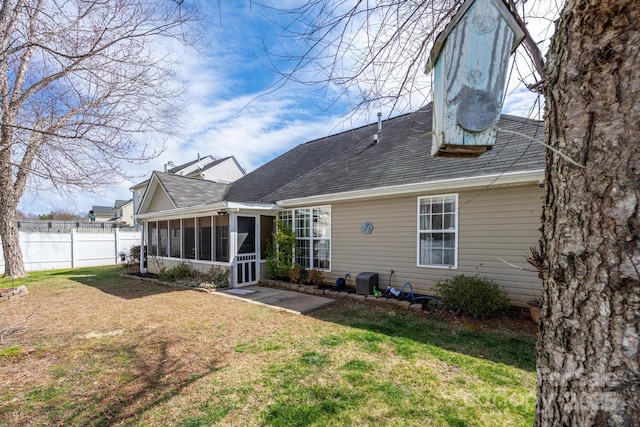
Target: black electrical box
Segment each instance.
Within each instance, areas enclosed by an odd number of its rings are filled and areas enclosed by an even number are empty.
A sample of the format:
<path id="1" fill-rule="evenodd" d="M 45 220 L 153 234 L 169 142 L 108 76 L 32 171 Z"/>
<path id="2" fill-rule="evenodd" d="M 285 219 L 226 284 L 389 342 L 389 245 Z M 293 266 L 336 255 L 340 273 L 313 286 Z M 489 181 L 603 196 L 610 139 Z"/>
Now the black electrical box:
<path id="1" fill-rule="evenodd" d="M 356 294 L 363 295 L 373 295 L 373 288 L 378 286 L 378 273 L 368 272 L 363 272 L 358 274 L 356 278 Z"/>

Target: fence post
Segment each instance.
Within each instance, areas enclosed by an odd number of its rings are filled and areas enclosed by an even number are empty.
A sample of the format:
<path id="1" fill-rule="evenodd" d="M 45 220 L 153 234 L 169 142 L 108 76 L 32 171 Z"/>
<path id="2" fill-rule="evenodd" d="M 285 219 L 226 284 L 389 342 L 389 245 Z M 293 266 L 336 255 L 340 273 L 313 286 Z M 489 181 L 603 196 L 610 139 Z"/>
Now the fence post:
<path id="1" fill-rule="evenodd" d="M 75 268 L 76 266 L 76 256 L 77 252 L 76 247 L 76 229 L 72 227 L 70 236 L 71 240 L 71 268 Z"/>
<path id="2" fill-rule="evenodd" d="M 115 260 L 116 266 L 119 262 L 119 255 L 120 241 L 119 228 L 115 226 L 114 230 L 115 250 Z"/>
<path id="3" fill-rule="evenodd" d="M 147 245 L 145 239 L 145 232 L 147 229 L 146 224 L 141 220 L 136 220 L 141 222 L 141 226 L 140 251 L 140 272 L 144 274 L 148 272 L 147 267 L 147 251 L 146 249 Z"/>

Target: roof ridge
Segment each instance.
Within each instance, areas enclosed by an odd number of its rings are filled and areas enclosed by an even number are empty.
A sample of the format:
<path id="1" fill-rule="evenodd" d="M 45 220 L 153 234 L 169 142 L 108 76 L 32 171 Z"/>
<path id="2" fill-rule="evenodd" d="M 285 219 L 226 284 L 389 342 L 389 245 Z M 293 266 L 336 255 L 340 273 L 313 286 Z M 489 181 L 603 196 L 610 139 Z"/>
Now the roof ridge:
<path id="1" fill-rule="evenodd" d="M 204 159 L 208 157 L 212 158 L 214 163 L 217 159 L 215 157 L 210 154 L 201 157 L 200 156 L 194 160 L 183 163 L 184 164 L 177 165 L 167 171 L 168 172 L 176 174 L 175 173 L 175 172 L 193 165 Z"/>
<path id="2" fill-rule="evenodd" d="M 376 121 L 350 129 L 333 134 L 331 134 L 309 141 L 298 144 L 298 146 L 310 144 L 349 133 L 352 133 L 357 131 L 368 127 L 377 124 L 377 119 Z M 382 121 L 383 124 L 396 120 L 402 117 L 407 116 L 419 112 L 424 109 L 430 108 L 433 103 L 428 103 L 426 106 L 419 108 L 415 111 L 400 114 L 396 116 L 390 117 Z"/>

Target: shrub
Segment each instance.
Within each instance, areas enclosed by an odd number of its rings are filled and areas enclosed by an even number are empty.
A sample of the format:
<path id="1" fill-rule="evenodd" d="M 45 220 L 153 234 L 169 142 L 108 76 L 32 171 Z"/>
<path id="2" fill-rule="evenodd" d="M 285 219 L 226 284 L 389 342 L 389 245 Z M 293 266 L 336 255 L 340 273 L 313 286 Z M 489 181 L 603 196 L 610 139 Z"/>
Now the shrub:
<path id="1" fill-rule="evenodd" d="M 279 219 L 276 222 L 276 232 L 272 234 L 272 241 L 268 243 L 267 254 L 267 269 L 269 277 L 277 279 L 288 279 L 295 252 L 296 237 L 290 226 Z"/>
<path id="2" fill-rule="evenodd" d="M 181 280 L 186 280 L 193 279 L 197 277 L 197 272 L 192 269 L 190 265 L 184 262 L 182 262 L 169 269 L 164 268 L 160 271 L 159 276 L 160 280 L 170 282 L 175 282 Z"/>
<path id="3" fill-rule="evenodd" d="M 319 270 L 312 269 L 314 270 L 309 270 L 307 273 L 307 283 L 313 285 L 320 285 L 324 282 L 324 278 L 323 273 Z"/>
<path id="4" fill-rule="evenodd" d="M 141 249 L 140 245 L 136 245 L 127 250 L 122 250 L 119 254 L 121 259 L 123 260 L 122 265 L 125 272 L 129 274 L 133 274 L 138 272 L 140 268 L 140 257 Z"/>
<path id="5" fill-rule="evenodd" d="M 305 282 L 307 278 L 307 270 L 299 264 L 295 264 L 289 271 L 289 281 L 293 283 L 305 283 Z"/>
<path id="6" fill-rule="evenodd" d="M 504 315 L 508 312 L 510 305 L 507 295 L 496 283 L 489 279 L 462 275 L 458 275 L 435 283 L 435 289 L 441 297 L 443 303 L 445 308 L 453 311 L 457 314 L 474 318 L 481 318 L 498 317 Z"/>
<path id="7" fill-rule="evenodd" d="M 141 246 L 139 245 L 133 245 L 129 250 L 129 257 L 131 261 L 139 264 L 140 260 L 141 252 Z"/>
<path id="8" fill-rule="evenodd" d="M 217 289 L 224 288 L 229 286 L 229 269 L 217 266 L 213 266 L 205 273 L 199 274 L 198 279 L 201 281 L 200 286 L 207 288 L 212 288 Z"/>

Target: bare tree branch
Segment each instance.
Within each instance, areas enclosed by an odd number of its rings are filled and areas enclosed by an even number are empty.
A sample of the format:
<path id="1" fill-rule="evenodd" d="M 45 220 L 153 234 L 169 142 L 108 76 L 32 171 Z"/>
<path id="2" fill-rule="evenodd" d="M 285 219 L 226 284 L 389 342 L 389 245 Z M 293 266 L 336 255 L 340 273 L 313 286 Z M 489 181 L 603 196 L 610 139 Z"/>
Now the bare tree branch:
<path id="1" fill-rule="evenodd" d="M 297 50 L 292 50 L 291 44 L 266 48 L 270 67 L 281 76 L 271 87 L 272 92 L 291 82 L 315 86 L 331 93 L 334 98 L 348 98 L 352 108 L 350 114 L 361 108 L 386 106 L 388 111 L 412 109 L 425 103 L 430 93 L 430 82 L 423 74 L 424 66 L 437 35 L 442 31 L 464 1 L 460 0 L 419 0 L 411 1 L 391 0 L 346 2 L 337 0 L 311 0 L 301 6 L 287 10 L 276 9 L 289 23 L 280 27 L 282 39 L 296 41 Z M 539 77 L 527 82 L 535 92 L 541 90 L 535 83 L 542 79 L 544 68 L 544 62 L 539 48 L 533 39 L 517 9 L 521 2 L 514 0 L 503 0 L 525 31 L 525 49 Z"/>
<path id="2" fill-rule="evenodd" d="M 544 79 L 544 61 L 542 53 L 530 33 L 527 26 L 522 17 L 518 12 L 517 5 L 515 0 L 508 0 L 508 6 L 517 22 L 525 34 L 523 41 L 532 63 L 536 71 L 541 78 L 534 83 L 527 86 L 530 89 L 541 93 L 542 89 L 541 86 Z"/>
<path id="3" fill-rule="evenodd" d="M 39 307 L 37 307 L 33 312 L 28 315 L 22 320 L 18 322 L 5 326 L 0 326 L 0 344 L 5 344 L 4 340 L 6 335 L 14 333 L 21 331 L 32 330 L 41 330 L 44 328 L 37 328 L 24 325 L 37 314 Z"/>
<path id="4" fill-rule="evenodd" d="M 5 258 L 5 275 L 23 275 L 14 225 L 15 209 L 27 186 L 46 186 L 61 189 L 72 187 L 94 190 L 111 183 L 114 177 L 127 177 L 124 163 L 145 161 L 158 155 L 164 136 L 171 133 L 180 108 L 182 89 L 175 79 L 172 46 L 193 45 L 196 35 L 190 31 L 190 24 L 198 18 L 196 9 L 183 7 L 181 0 L 106 0 L 95 2 L 80 0 L 4 0 L 0 9 L 0 188 L 0 230 Z M 141 143 L 136 136 L 145 133 L 158 134 L 158 142 Z"/>

